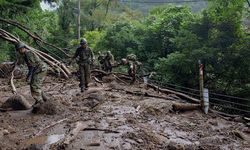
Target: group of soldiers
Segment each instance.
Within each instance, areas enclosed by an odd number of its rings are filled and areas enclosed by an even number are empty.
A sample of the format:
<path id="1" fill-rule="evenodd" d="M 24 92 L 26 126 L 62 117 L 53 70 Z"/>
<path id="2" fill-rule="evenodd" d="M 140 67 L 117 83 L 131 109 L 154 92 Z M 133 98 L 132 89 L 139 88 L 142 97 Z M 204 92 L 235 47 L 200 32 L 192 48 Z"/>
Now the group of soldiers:
<path id="1" fill-rule="evenodd" d="M 101 53 L 99 50 L 97 59 L 98 61 L 98 68 L 104 71 L 108 72 L 112 72 L 112 70 L 114 63 L 114 57 L 110 51 L 108 51 L 107 50 L 106 55 Z"/>
<path id="2" fill-rule="evenodd" d="M 42 104 L 47 101 L 47 98 L 42 90 L 42 85 L 47 73 L 48 67 L 46 63 L 42 60 L 41 60 L 37 54 L 30 50 L 23 43 L 19 43 L 16 45 L 16 49 L 18 56 L 17 62 L 21 62 L 19 61 L 23 59 L 27 66 L 29 71 L 26 79 L 30 86 L 31 94 L 35 101 L 33 108 L 39 107 Z M 80 41 L 80 46 L 77 48 L 75 53 L 71 60 L 70 59 L 69 66 L 75 59 L 79 67 L 79 78 L 80 82 L 79 86 L 82 92 L 88 90 L 88 86 L 90 82 L 90 73 L 91 75 L 90 67 L 94 62 L 94 55 L 92 50 L 88 47 L 86 38 Z M 108 50 L 105 55 L 98 52 L 98 56 L 99 68 L 107 72 L 111 72 L 114 64 L 114 56 Z M 132 84 L 136 80 L 136 76 L 137 65 L 141 64 L 136 60 L 136 56 L 132 54 L 127 56 L 128 57 L 123 59 L 119 64 L 128 66 L 128 73 L 132 78 Z"/>

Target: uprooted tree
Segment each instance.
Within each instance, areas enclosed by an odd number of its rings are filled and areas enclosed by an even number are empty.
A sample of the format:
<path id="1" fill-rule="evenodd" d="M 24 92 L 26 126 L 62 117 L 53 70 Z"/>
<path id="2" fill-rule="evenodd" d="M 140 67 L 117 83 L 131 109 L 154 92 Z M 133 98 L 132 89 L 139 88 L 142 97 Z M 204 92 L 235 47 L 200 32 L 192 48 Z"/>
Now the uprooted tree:
<path id="1" fill-rule="evenodd" d="M 33 47 L 26 44 L 25 44 L 27 48 L 28 49 L 32 51 L 36 54 L 50 66 L 51 68 L 59 70 L 65 78 L 68 78 L 71 73 L 69 69 L 59 60 L 58 60 L 46 53 Z M 1 18 L 0 17 L 0 22 L 15 26 L 16 27 L 28 34 L 28 37 L 29 35 L 40 48 L 41 46 L 40 42 L 41 43 L 45 44 L 62 52 L 65 56 L 70 57 L 69 55 L 65 53 L 62 49 L 41 39 L 37 34 L 33 33 L 30 31 L 23 25 L 17 22 L 12 20 L 8 20 Z M 15 45 L 21 42 L 23 43 L 25 43 L 12 34 L 7 31 L 3 29 L 0 29 L 0 38 L 1 38 Z M 11 73 L 11 84 L 13 91 L 16 91 L 16 89 L 13 82 L 14 74 L 14 73 L 16 66 L 17 61 L 12 65 L 13 69 Z"/>

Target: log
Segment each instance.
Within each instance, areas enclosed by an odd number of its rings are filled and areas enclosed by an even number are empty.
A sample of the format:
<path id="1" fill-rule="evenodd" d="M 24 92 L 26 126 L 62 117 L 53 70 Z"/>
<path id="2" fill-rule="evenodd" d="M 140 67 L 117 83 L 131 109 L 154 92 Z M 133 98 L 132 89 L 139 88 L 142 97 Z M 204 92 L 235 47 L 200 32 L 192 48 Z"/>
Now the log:
<path id="1" fill-rule="evenodd" d="M 52 67 L 56 67 L 59 68 L 59 69 L 63 74 L 65 77 L 65 78 L 69 78 L 69 77 L 65 71 L 63 69 L 53 62 L 47 59 L 42 55 L 36 51 L 33 51 L 40 57 L 48 64 Z"/>
<path id="2" fill-rule="evenodd" d="M 83 131 L 104 131 L 106 133 L 120 133 L 120 132 L 108 129 L 104 129 L 92 128 L 84 128 Z"/>
<path id="3" fill-rule="evenodd" d="M 139 96 L 151 97 L 156 98 L 164 99 L 169 100 L 174 100 L 172 99 L 167 97 L 155 95 L 144 92 L 146 93 L 143 93 L 138 91 L 134 92 L 136 91 L 130 91 L 126 90 L 124 91 L 128 94 L 131 94 Z"/>
<path id="4" fill-rule="evenodd" d="M 75 127 L 74 129 L 69 132 L 69 134 L 67 134 L 62 144 L 67 147 L 70 143 L 71 142 L 77 137 L 78 133 L 84 129 L 85 127 L 86 129 L 88 125 L 83 123 L 84 122 L 76 122 Z"/>
<path id="5" fill-rule="evenodd" d="M 168 93 L 174 94 L 178 96 L 186 99 L 194 103 L 200 103 L 200 100 L 197 99 L 189 96 L 185 94 L 178 92 L 172 90 L 159 88 L 159 87 L 152 84 L 147 84 L 147 86 L 157 91 L 159 91 L 163 93 L 170 94 Z"/>
<path id="6" fill-rule="evenodd" d="M 67 69 L 65 65 L 61 65 L 59 66 L 56 64 L 60 64 L 62 63 L 49 55 L 34 48 L 27 45 L 26 45 L 28 49 L 33 51 L 47 63 L 51 66 L 53 67 L 55 66 L 60 69 L 66 78 L 68 78 L 68 75 L 70 75 L 70 71 Z M 8 32 L 2 29 L 0 29 L 0 38 L 2 38 L 14 44 L 16 44 L 20 42 L 21 41 L 14 36 Z"/>
<path id="7" fill-rule="evenodd" d="M 173 111 L 184 111 L 197 110 L 201 108 L 201 105 L 199 104 L 190 104 L 178 103 L 174 103 L 172 106 Z"/>
<path id="8" fill-rule="evenodd" d="M 248 122 L 250 122 L 250 118 L 246 117 L 243 117 L 244 120 Z"/>
<path id="9" fill-rule="evenodd" d="M 116 77 L 114 78 L 121 82 L 125 84 L 129 84 L 118 77 L 119 76 L 114 75 L 112 76 Z"/>
<path id="10" fill-rule="evenodd" d="M 17 62 L 17 60 L 14 65 L 14 67 L 11 73 L 11 75 L 10 82 L 13 94 L 17 94 L 17 92 L 16 88 L 14 84 L 14 80 L 13 82 L 14 78 L 14 72 L 16 68 Z"/>
<path id="11" fill-rule="evenodd" d="M 244 133 L 238 130 L 233 130 L 232 133 L 233 135 L 243 140 L 249 140 Z"/>
<path id="12" fill-rule="evenodd" d="M 41 135 L 42 132 L 56 125 L 68 120 L 68 118 L 63 118 L 65 119 L 62 119 L 47 126 L 41 130 L 37 133 L 34 135 L 37 136 Z"/>

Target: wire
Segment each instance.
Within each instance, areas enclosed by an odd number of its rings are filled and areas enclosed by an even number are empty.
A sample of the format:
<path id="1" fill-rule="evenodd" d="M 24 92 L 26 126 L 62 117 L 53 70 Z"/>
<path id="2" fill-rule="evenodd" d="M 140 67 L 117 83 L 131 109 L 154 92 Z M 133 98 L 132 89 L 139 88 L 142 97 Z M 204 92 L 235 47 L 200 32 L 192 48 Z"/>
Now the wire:
<path id="1" fill-rule="evenodd" d="M 191 95 L 195 96 L 200 97 L 200 95 L 193 93 L 181 90 L 169 87 L 164 86 L 162 87 L 166 88 L 176 91 L 180 92 Z"/>
<path id="2" fill-rule="evenodd" d="M 228 106 L 223 106 L 223 105 L 210 102 L 209 101 L 210 104 L 219 106 L 225 108 L 233 109 L 234 110 L 238 110 L 238 111 L 250 113 L 250 111 L 240 109 Z"/>
<path id="3" fill-rule="evenodd" d="M 173 84 L 166 82 L 161 82 L 154 80 L 149 80 L 152 81 L 161 85 L 167 86 L 166 85 L 178 87 L 181 87 L 179 88 L 190 90 L 195 92 L 199 92 L 199 90 L 186 87 L 178 85 Z"/>
<path id="4" fill-rule="evenodd" d="M 220 99 L 215 98 L 211 98 L 209 99 L 221 102 L 224 102 L 236 105 L 245 107 L 249 107 L 250 109 L 250 106 L 248 105 L 246 105 L 238 103 L 233 102 Z"/>
<path id="5" fill-rule="evenodd" d="M 197 92 L 199 92 L 199 90 L 191 88 L 178 85 L 173 84 L 168 82 L 160 82 L 161 84 L 166 85 L 168 85 L 178 87 L 189 90 Z M 154 81 L 159 82 L 155 80 L 151 80 L 149 81 Z"/>
<path id="6" fill-rule="evenodd" d="M 247 99 L 233 96 L 226 95 L 214 93 L 208 93 L 211 95 L 221 96 L 224 97 L 236 99 L 246 101 L 250 101 L 250 99 Z"/>

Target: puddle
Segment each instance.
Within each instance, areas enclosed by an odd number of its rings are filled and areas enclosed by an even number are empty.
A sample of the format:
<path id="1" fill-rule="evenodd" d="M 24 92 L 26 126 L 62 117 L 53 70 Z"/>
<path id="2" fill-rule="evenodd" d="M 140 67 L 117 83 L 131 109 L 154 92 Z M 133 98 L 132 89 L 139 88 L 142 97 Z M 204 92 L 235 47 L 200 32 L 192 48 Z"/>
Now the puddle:
<path id="1" fill-rule="evenodd" d="M 31 139 L 29 139 L 26 143 L 27 146 L 29 146 L 33 144 L 42 145 L 43 145 L 43 149 L 49 149 L 49 146 L 52 144 L 57 142 L 65 137 L 65 135 L 63 134 L 59 134 L 57 135 L 41 136 L 35 137 Z"/>

